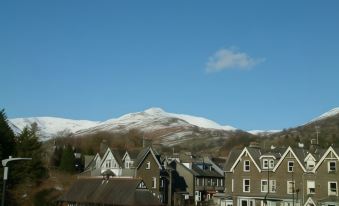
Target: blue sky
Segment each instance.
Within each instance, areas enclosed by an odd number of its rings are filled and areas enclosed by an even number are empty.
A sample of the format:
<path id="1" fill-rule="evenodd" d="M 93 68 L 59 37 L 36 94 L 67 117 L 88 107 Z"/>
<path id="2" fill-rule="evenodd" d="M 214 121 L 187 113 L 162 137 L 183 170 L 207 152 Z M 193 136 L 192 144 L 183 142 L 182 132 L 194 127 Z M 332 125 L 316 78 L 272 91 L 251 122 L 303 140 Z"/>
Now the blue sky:
<path id="1" fill-rule="evenodd" d="M 339 2 L 333 0 L 325 1 L 141 1 L 65 1 L 0 1 L 0 69 L 1 73 L 0 90 L 0 108 L 5 108 L 9 117 L 52 116 L 76 119 L 103 120 L 116 117 L 126 113 L 144 110 L 150 107 L 160 107 L 169 112 L 182 113 L 206 117 L 217 122 L 248 130 L 255 129 L 282 129 L 304 123 L 326 111 L 339 106 Z"/>

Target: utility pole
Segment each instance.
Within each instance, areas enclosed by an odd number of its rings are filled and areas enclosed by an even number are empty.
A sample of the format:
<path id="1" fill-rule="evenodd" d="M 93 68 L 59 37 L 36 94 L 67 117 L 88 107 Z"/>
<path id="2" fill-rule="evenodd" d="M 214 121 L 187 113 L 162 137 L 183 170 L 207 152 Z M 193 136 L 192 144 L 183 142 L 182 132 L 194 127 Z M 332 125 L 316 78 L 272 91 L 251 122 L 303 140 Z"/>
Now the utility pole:
<path id="1" fill-rule="evenodd" d="M 7 167 L 7 163 L 11 161 L 24 160 L 32 160 L 32 158 L 12 158 L 12 156 L 8 156 L 10 157 L 7 159 L 2 160 L 2 164 L 4 168 L 3 183 L 2 197 L 1 206 L 4 206 L 5 200 L 6 180 L 7 182 L 8 176 L 8 172 L 9 168 Z"/>
<path id="2" fill-rule="evenodd" d="M 319 129 L 320 127 L 319 126 L 315 126 L 317 139 L 317 147 L 319 144 L 319 132 L 320 134 Z"/>

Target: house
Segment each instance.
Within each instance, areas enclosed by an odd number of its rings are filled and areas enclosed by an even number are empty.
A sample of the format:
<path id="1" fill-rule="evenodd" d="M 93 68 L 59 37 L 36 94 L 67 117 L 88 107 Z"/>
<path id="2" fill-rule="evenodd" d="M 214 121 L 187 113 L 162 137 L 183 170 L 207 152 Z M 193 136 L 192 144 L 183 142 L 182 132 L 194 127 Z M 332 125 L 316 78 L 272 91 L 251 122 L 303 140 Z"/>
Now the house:
<path id="1" fill-rule="evenodd" d="M 129 178 L 119 178 L 115 177 L 111 178 L 104 178 L 100 177 L 94 178 L 87 178 L 79 178 L 70 188 L 67 192 L 62 195 L 57 201 L 57 205 L 78 206 L 90 206 L 103 205 L 136 206 L 142 205 L 153 206 L 158 206 L 162 205 L 158 199 L 148 190 L 144 183 L 141 179 Z"/>
<path id="2" fill-rule="evenodd" d="M 169 196 L 169 188 L 170 182 L 169 177 L 169 173 L 167 169 L 163 164 L 164 162 L 159 154 L 150 146 L 145 148 L 139 153 L 135 162 L 135 174 L 137 178 L 141 178 L 149 189 L 153 194 L 155 196 L 159 198 L 162 203 L 167 204 L 169 199 L 171 199 Z"/>
<path id="3" fill-rule="evenodd" d="M 331 147 L 326 150 L 320 149 L 312 150 L 308 150 L 302 147 L 296 148 L 289 147 L 287 148 L 280 148 L 262 149 L 255 144 L 249 146 L 241 150 L 237 149 L 232 150 L 225 165 L 225 196 L 222 205 L 233 206 L 252 206 L 259 205 L 282 206 L 312 206 L 319 205 L 330 206 L 339 205 L 338 192 L 338 184 L 339 178 L 337 166 L 338 164 L 338 150 Z"/>
<path id="4" fill-rule="evenodd" d="M 210 200 L 215 194 L 224 192 L 224 179 L 223 170 L 221 169 L 208 158 L 193 158 L 193 156 L 190 158 L 176 159 L 171 163 L 173 168 L 176 170 L 173 176 L 173 184 L 175 204 L 192 204 L 192 203 L 196 205 Z"/>

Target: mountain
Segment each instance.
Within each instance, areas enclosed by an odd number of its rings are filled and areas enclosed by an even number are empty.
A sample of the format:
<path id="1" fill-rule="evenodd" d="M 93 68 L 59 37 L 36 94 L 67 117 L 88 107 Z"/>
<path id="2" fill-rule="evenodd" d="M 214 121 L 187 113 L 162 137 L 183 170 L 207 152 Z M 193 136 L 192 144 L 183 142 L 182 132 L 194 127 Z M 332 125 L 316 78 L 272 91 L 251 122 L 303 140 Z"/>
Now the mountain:
<path id="1" fill-rule="evenodd" d="M 326 147 L 333 144 L 339 146 L 339 106 L 313 119 L 305 124 L 295 127 L 283 130 L 280 132 L 271 134 L 268 136 L 271 140 L 270 141 L 278 142 L 278 144 L 282 144 L 284 142 L 291 145 L 301 142 L 308 146 L 311 142 L 311 140 L 318 141 L 319 145 Z"/>
<path id="2" fill-rule="evenodd" d="M 228 133 L 236 131 L 237 129 L 229 125 L 222 126 L 215 122 L 202 117 L 198 117 L 189 115 L 181 114 L 168 113 L 159 108 L 151 108 L 144 111 L 127 114 L 115 119 L 111 119 L 102 122 L 82 120 L 74 120 L 51 117 L 44 117 L 22 118 L 10 119 L 10 122 L 16 127 L 22 130 L 26 126 L 36 122 L 43 140 L 47 140 L 53 137 L 59 132 L 67 131 L 71 133 L 75 136 L 81 136 L 101 132 L 125 133 L 133 129 L 141 130 L 148 138 L 152 138 L 160 143 L 165 141 L 168 144 L 177 144 L 183 141 L 186 141 L 191 138 L 202 138 L 207 136 L 224 138 L 228 136 Z"/>
<path id="3" fill-rule="evenodd" d="M 31 117 L 29 118 L 18 118 L 10 119 L 9 122 L 12 129 L 15 133 L 20 133 L 23 129 L 25 127 L 30 125 L 34 123 L 36 123 L 40 131 L 40 135 L 43 140 L 49 139 L 55 135 L 59 132 L 65 132 L 74 133 L 82 129 L 93 127 L 99 124 L 99 122 L 84 120 L 74 120 L 52 117 Z"/>

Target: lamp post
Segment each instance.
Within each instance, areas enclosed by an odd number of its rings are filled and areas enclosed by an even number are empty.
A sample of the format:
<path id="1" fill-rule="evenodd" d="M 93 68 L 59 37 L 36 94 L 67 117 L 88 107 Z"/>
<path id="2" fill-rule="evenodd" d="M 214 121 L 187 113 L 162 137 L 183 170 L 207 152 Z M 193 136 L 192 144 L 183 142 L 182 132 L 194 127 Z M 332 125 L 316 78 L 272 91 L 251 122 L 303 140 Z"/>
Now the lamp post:
<path id="1" fill-rule="evenodd" d="M 6 166 L 8 162 L 12 161 L 23 160 L 32 160 L 32 158 L 12 158 L 12 156 L 8 156 L 10 157 L 7 159 L 2 160 L 2 164 L 4 168 L 3 180 L 3 184 L 2 197 L 1 206 L 4 206 L 5 200 L 5 193 L 6 185 L 6 181 L 8 178 L 8 167 Z"/>

